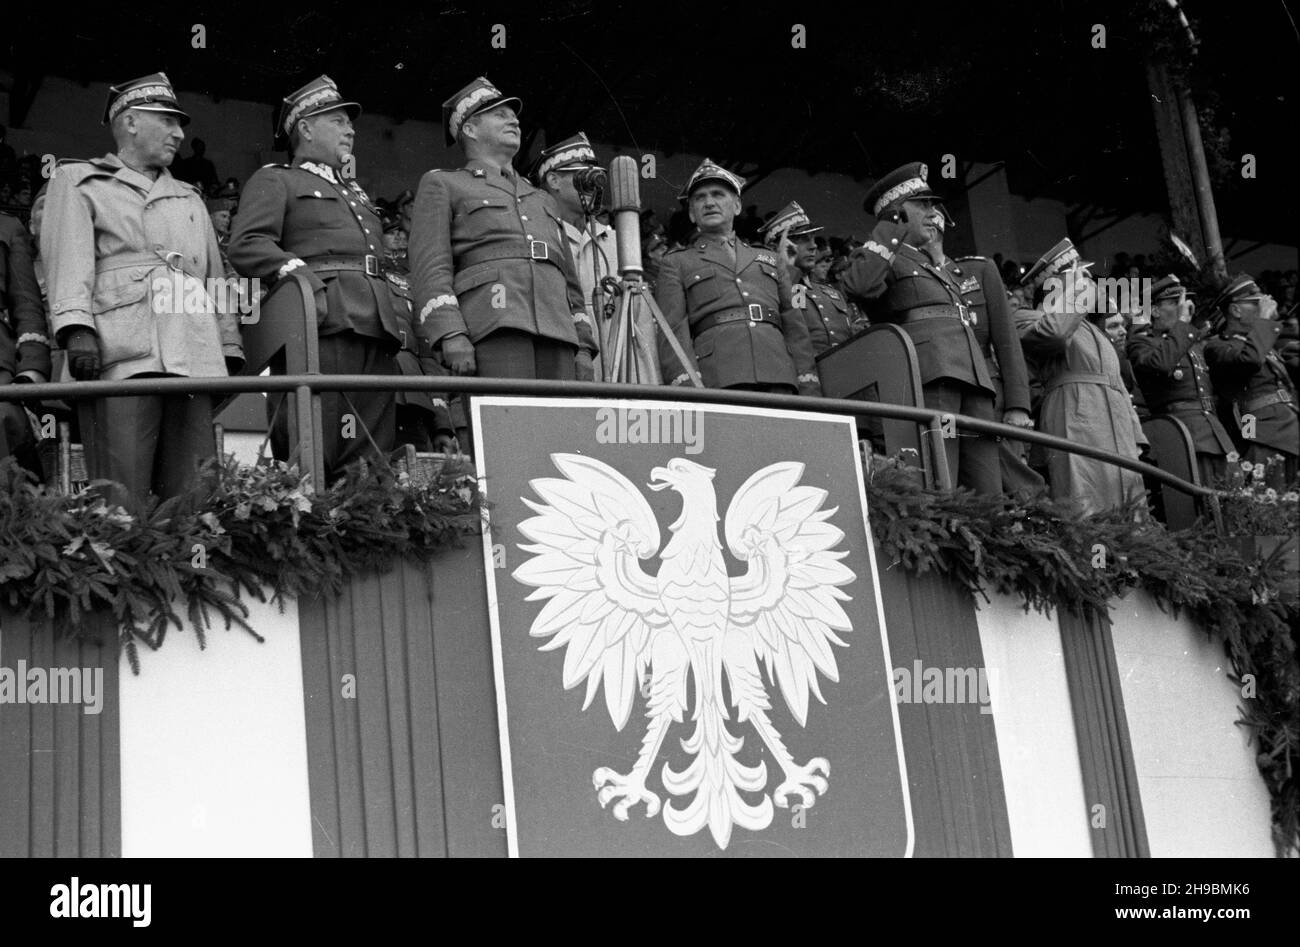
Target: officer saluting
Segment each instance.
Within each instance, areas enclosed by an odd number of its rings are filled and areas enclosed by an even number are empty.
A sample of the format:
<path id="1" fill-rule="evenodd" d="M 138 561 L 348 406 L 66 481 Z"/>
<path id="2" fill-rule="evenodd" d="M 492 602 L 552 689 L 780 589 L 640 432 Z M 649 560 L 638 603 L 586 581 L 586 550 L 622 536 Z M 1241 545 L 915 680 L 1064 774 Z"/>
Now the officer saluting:
<path id="1" fill-rule="evenodd" d="M 692 244 L 663 256 L 655 298 L 684 352 L 693 348 L 704 386 L 820 396 L 821 390 L 805 320 L 792 306 L 792 289 L 785 248 L 772 251 L 752 248 L 736 237 L 733 224 L 741 209 L 742 179 L 707 159 L 697 168 L 679 198 L 699 232 Z M 659 338 L 660 362 L 664 378 L 676 386 L 690 381 L 666 337 Z"/>
<path id="2" fill-rule="evenodd" d="M 240 275 L 271 282 L 302 268 L 315 291 L 321 372 L 327 374 L 396 375 L 404 306 L 381 273 L 382 224 L 372 201 L 356 182 L 342 175 L 353 154 L 353 121 L 362 109 L 357 103 L 345 101 L 330 78 L 322 75 L 284 99 L 277 118 L 275 145 L 292 153 L 292 164 L 269 164 L 253 174 L 245 186 L 228 249 L 229 261 Z M 321 396 L 323 451 L 327 477 L 371 450 L 365 430 L 385 456 L 396 442 L 393 392 L 322 392 Z M 277 425 L 272 434 L 276 457 L 288 457 L 287 426 Z M 343 437 L 343 415 L 354 410 L 365 429 Z M 268 413 L 274 413 L 276 400 L 268 398 Z"/>
<path id="3" fill-rule="evenodd" d="M 224 277 L 216 235 L 198 188 L 175 180 L 168 170 L 184 137 L 182 126 L 189 122 L 163 72 L 110 88 L 103 121 L 111 126 L 118 152 L 91 160 L 61 162 L 50 184 L 41 231 L 52 327 L 67 356 L 70 372 L 76 380 L 118 380 L 144 376 L 223 377 L 243 365 L 237 316 L 224 310 L 224 300 L 209 297 L 202 282 Z M 139 498 L 151 491 L 164 498 L 183 492 L 193 477 L 196 463 L 215 454 L 210 396 L 197 394 L 106 398 L 77 405 L 91 478 L 115 480 Z"/>
<path id="4" fill-rule="evenodd" d="M 797 202 L 790 202 L 761 229 L 766 247 L 776 250 L 782 234 L 788 237 L 793 249 L 792 264 L 797 270 L 792 286 L 792 304 L 803 315 L 809 334 L 814 356 L 820 355 L 832 347 L 847 340 L 851 335 L 865 327 L 861 319 L 856 325 L 851 322 L 849 303 L 843 294 L 827 283 L 814 281 L 814 271 L 819 261 L 815 235 L 825 228 L 813 225 L 808 215 Z"/>
<path id="5" fill-rule="evenodd" d="M 864 206 L 879 219 L 866 246 L 857 250 L 842 283 L 850 298 L 859 300 L 873 322 L 884 321 L 900 324 L 915 343 L 926 407 L 1030 428 L 1027 370 L 1001 278 L 994 263 L 976 256 L 953 262 L 944 256 L 942 244 L 944 223 L 937 196 L 928 186 L 926 166 L 918 161 L 899 168 L 879 179 L 867 194 Z M 986 494 L 998 494 L 1003 488 L 996 440 L 960 433 L 944 443 L 953 482 Z M 997 389 L 985 361 L 991 349 L 1001 370 L 1004 399 L 1002 418 L 996 418 L 994 397 Z"/>
<path id="6" fill-rule="evenodd" d="M 1280 454 L 1285 462 L 1271 474 L 1270 485 L 1284 488 L 1294 481 L 1300 456 L 1300 423 L 1298 419 L 1296 391 L 1286 367 L 1274 347 L 1282 330 L 1277 318 L 1277 303 L 1248 276 L 1240 274 L 1228 283 L 1211 306 L 1224 314 L 1225 320 L 1219 335 L 1206 341 L 1205 356 L 1223 408 L 1229 403 L 1244 448 L 1243 459 L 1252 463 L 1264 463 L 1272 454 Z"/>
<path id="7" fill-rule="evenodd" d="M 1135 328 L 1127 343 L 1127 356 L 1153 416 L 1170 415 L 1186 425 L 1194 442 L 1201 481 L 1209 486 L 1226 475 L 1226 455 L 1235 451 L 1233 442 L 1218 419 L 1215 393 L 1199 332 L 1192 324 L 1192 304 L 1186 297 L 1185 287 L 1174 275 L 1166 275 L 1152 286 L 1152 324 Z"/>
<path id="8" fill-rule="evenodd" d="M 510 164 L 520 146 L 519 99 L 505 96 L 486 79 L 480 77 L 443 103 L 447 145 L 460 143 L 468 161 L 461 170 L 431 170 L 421 178 L 413 210 L 409 254 L 414 305 L 420 332 L 438 349 L 444 364 L 456 374 L 528 379 L 591 380 L 591 358 L 598 347 L 587 320 L 582 291 L 554 199 L 515 171 Z"/>

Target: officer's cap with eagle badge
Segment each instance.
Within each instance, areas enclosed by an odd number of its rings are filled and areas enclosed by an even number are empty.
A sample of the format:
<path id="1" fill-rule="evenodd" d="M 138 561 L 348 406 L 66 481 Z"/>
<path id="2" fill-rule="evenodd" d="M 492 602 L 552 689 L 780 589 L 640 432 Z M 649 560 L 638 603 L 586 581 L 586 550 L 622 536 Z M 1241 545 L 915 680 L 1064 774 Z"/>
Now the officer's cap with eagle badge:
<path id="1" fill-rule="evenodd" d="M 522 103 L 519 98 L 506 96 L 485 77 L 479 77 L 453 95 L 442 104 L 446 144 L 451 147 L 459 140 L 460 132 L 465 122 L 473 116 L 505 104 L 511 105 L 517 115 L 522 111 Z"/>
<path id="2" fill-rule="evenodd" d="M 190 116 L 181 110 L 171 83 L 164 73 L 158 72 L 110 87 L 102 123 L 108 125 L 125 109 L 135 109 L 176 115 L 181 125 L 188 125 Z"/>
<path id="3" fill-rule="evenodd" d="M 774 246 L 783 230 L 791 239 L 820 232 L 824 227 L 812 225 L 811 219 L 798 203 L 793 201 L 788 204 L 760 229 L 766 245 Z"/>
<path id="4" fill-rule="evenodd" d="M 900 167 L 878 179 L 869 190 L 864 201 L 864 209 L 878 217 L 885 208 L 904 200 L 918 200 L 927 199 L 940 202 L 941 197 L 932 190 L 928 184 L 928 168 L 923 162 L 913 162 Z"/>
<path id="5" fill-rule="evenodd" d="M 284 98 L 279 109 L 276 121 L 274 146 L 279 150 L 287 150 L 289 133 L 299 120 L 341 108 L 346 110 L 350 119 L 355 120 L 362 111 L 359 103 L 344 100 L 335 82 L 326 75 L 321 75 Z"/>
<path id="6" fill-rule="evenodd" d="M 594 149 L 584 133 L 580 132 L 543 150 L 539 155 L 535 164 L 532 176 L 539 187 L 543 182 L 546 175 L 553 171 L 567 171 L 596 166 L 598 162 Z"/>
<path id="7" fill-rule="evenodd" d="M 719 181 L 732 190 L 739 196 L 742 192 L 746 182 L 743 178 L 727 170 L 706 158 L 691 176 L 682 192 L 678 196 L 678 200 L 682 202 L 688 201 L 692 192 L 701 184 L 711 181 Z"/>
<path id="8" fill-rule="evenodd" d="M 1021 278 L 1020 285 L 1035 288 L 1053 276 L 1072 266 L 1085 267 L 1093 265 L 1090 261 L 1081 260 L 1080 255 L 1070 239 L 1065 238 L 1040 257 L 1026 272 Z"/>
<path id="9" fill-rule="evenodd" d="M 1263 298 L 1264 294 L 1253 278 L 1245 274 L 1239 274 L 1231 279 L 1222 289 L 1210 305 L 1210 310 L 1221 310 L 1227 314 L 1229 304 L 1237 302 Z"/>

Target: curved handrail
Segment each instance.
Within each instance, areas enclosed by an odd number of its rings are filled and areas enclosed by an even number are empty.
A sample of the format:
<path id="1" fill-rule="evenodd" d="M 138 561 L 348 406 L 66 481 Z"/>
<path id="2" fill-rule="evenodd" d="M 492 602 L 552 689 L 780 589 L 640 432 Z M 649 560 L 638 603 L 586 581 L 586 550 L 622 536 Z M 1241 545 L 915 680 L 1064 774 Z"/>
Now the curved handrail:
<path id="1" fill-rule="evenodd" d="M 209 378 L 168 377 L 140 378 L 121 381 L 88 381 L 0 386 L 0 401 L 23 401 L 59 398 L 73 399 L 154 394 L 286 392 L 308 389 L 312 391 L 427 391 L 479 395 L 494 394 L 542 397 L 635 399 L 730 405 L 831 414 L 867 415 L 931 425 L 950 414 L 932 409 L 864 401 L 712 389 L 591 382 L 443 376 L 311 375 L 213 377 Z M 953 413 L 955 427 L 976 433 L 1015 439 L 1103 461 L 1142 474 L 1195 496 L 1216 497 L 1219 491 L 1188 482 L 1154 466 L 1098 448 L 1039 432 Z"/>

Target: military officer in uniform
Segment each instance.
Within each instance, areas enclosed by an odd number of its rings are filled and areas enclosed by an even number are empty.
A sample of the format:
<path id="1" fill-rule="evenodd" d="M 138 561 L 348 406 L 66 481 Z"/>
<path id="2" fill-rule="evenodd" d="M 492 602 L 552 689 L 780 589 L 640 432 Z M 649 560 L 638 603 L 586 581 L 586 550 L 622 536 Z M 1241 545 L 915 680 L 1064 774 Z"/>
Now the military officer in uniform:
<path id="1" fill-rule="evenodd" d="M 1300 453 L 1300 424 L 1295 387 L 1275 347 L 1282 328 L 1277 319 L 1277 303 L 1248 276 L 1240 274 L 1228 283 L 1211 306 L 1225 316 L 1220 333 L 1205 342 L 1205 357 L 1223 409 L 1230 409 L 1243 448 L 1242 459 L 1260 465 L 1277 453 L 1284 461 L 1270 471 L 1269 485 L 1284 489 L 1295 481 Z"/>
<path id="2" fill-rule="evenodd" d="M 47 382 L 52 371 L 45 313 L 34 265 L 34 247 L 30 236 L 20 220 L 7 214 L 0 214 L 0 385 Z M 0 402 L 0 459 L 11 455 L 40 479 L 42 471 L 32 431 L 22 402 Z M 36 409 L 37 405 L 28 402 L 27 408 Z"/>
<path id="3" fill-rule="evenodd" d="M 413 210 L 409 254 L 414 302 L 419 330 L 439 352 L 442 361 L 454 374 L 527 379 L 590 380 L 597 343 L 587 319 L 581 288 L 555 200 L 515 171 L 510 163 L 520 148 L 519 99 L 506 96 L 485 78 L 478 78 L 443 104 L 447 145 L 460 144 L 468 163 L 459 170 L 431 170 L 421 177 Z"/>
<path id="4" fill-rule="evenodd" d="M 806 321 L 794 306 L 785 237 L 777 250 L 756 249 L 735 237 L 734 220 L 741 210 L 742 179 L 705 158 L 679 196 L 697 230 L 696 238 L 684 247 L 664 255 L 656 289 L 656 300 L 683 353 L 693 351 L 704 386 L 818 396 L 821 392 Z M 661 371 L 666 382 L 679 385 L 690 381 L 687 370 L 696 370 L 695 366 L 682 366 L 670 342 L 661 336 L 659 343 Z"/>
<path id="5" fill-rule="evenodd" d="M 855 325 L 848 300 L 837 289 L 823 281 L 818 283 L 814 278 L 819 262 L 816 234 L 825 228 L 813 225 L 808 215 L 797 202 L 791 202 L 761 228 L 766 247 L 775 250 L 783 234 L 789 238 L 792 256 L 787 254 L 788 261 L 795 269 L 792 285 L 792 303 L 801 313 L 807 326 L 814 356 L 820 355 L 865 327 L 861 318 Z M 822 267 L 824 277 L 829 264 Z"/>
<path id="6" fill-rule="evenodd" d="M 906 165 L 882 177 L 869 191 L 864 206 L 879 219 L 866 245 L 856 250 L 842 283 L 850 298 L 860 302 L 871 321 L 893 322 L 902 326 L 915 344 L 923 388 L 925 407 L 1030 428 L 1028 374 L 1002 281 L 994 263 L 977 256 L 954 262 L 943 255 L 942 240 L 945 220 L 936 194 L 928 187 L 926 166 L 919 162 Z M 954 483 L 991 495 L 1003 491 L 997 441 L 958 430 L 958 437 L 945 440 L 944 446 Z M 1000 367 L 1004 402 L 1000 419 L 995 412 L 997 386 L 988 369 L 986 356 L 991 352 Z"/>
<path id="7" fill-rule="evenodd" d="M 345 100 L 330 77 L 321 76 L 284 98 L 276 119 L 276 146 L 291 153 L 292 163 L 267 165 L 252 175 L 245 186 L 228 249 L 228 258 L 239 275 L 272 283 L 302 269 L 315 292 L 321 373 L 394 376 L 400 371 L 395 357 L 401 345 L 404 302 L 394 294 L 382 271 L 382 225 L 375 206 L 363 189 L 343 172 L 351 163 L 354 140 L 353 121 L 360 112 L 359 104 Z M 395 445 L 395 395 L 391 392 L 322 392 L 321 397 L 323 452 L 327 478 L 372 450 L 370 440 L 385 457 Z M 271 440 L 277 457 L 288 457 L 287 420 L 279 409 Z M 275 415 L 282 398 L 268 399 L 268 414 Z M 283 372 L 283 365 L 272 365 L 272 371 Z"/>
<path id="8" fill-rule="evenodd" d="M 1166 275 L 1152 286 L 1152 324 L 1139 326 L 1136 322 L 1127 342 L 1127 355 L 1152 416 L 1172 416 L 1186 425 L 1193 439 L 1201 482 L 1210 487 L 1226 475 L 1226 455 L 1235 451 L 1233 442 L 1217 416 L 1216 394 L 1206 361 L 1201 333 L 1193 323 L 1193 305 L 1187 298 L 1185 288 L 1175 275 Z"/>
<path id="9" fill-rule="evenodd" d="M 118 151 L 98 159 L 60 162 L 49 186 L 41 233 L 41 255 L 46 264 L 51 326 L 66 354 L 71 375 L 78 380 L 168 376 L 222 377 L 243 367 L 237 312 L 229 312 L 221 293 L 208 295 L 206 281 L 223 278 L 221 255 L 203 197 L 195 186 L 174 180 L 168 169 L 178 151 L 187 119 L 165 74 L 157 73 L 111 88 L 102 121 L 111 126 Z M 91 478 L 115 480 L 132 496 L 172 496 L 184 491 L 193 478 L 196 463 L 215 454 L 210 395 L 109 397 L 77 405 Z"/>

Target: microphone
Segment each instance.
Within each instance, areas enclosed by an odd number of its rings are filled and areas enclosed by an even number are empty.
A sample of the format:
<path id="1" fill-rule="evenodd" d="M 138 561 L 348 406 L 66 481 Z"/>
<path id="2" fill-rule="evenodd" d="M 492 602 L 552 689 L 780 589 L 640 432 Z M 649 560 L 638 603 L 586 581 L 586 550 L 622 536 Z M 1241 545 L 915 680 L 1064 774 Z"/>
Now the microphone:
<path id="1" fill-rule="evenodd" d="M 640 223 L 639 175 L 637 162 L 632 156 L 618 156 L 612 162 L 609 169 L 610 195 L 610 204 L 616 240 L 616 250 L 619 261 L 619 274 L 623 279 L 633 275 L 639 277 L 644 273 L 641 260 Z"/>

